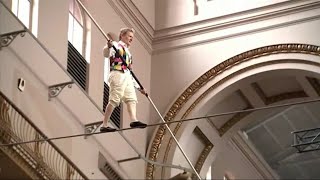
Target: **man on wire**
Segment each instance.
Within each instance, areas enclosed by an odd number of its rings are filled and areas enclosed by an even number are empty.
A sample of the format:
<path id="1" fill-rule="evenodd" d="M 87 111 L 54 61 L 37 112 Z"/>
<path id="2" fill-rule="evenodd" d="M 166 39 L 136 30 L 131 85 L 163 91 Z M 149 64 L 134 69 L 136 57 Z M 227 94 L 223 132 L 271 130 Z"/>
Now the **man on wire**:
<path id="1" fill-rule="evenodd" d="M 139 90 L 142 94 L 147 95 L 144 89 L 140 87 L 132 76 L 130 71 L 132 70 L 132 57 L 129 48 L 133 40 L 134 34 L 134 30 L 130 28 L 124 28 L 120 30 L 119 37 L 119 42 L 114 42 L 108 41 L 108 45 L 104 47 L 104 53 L 105 57 L 109 56 L 110 64 L 110 72 L 108 80 L 109 88 L 109 100 L 105 110 L 105 114 L 102 125 L 100 129 L 101 132 L 112 132 L 117 130 L 107 125 L 109 119 L 115 107 L 119 106 L 120 102 L 122 101 L 126 103 L 130 119 L 131 119 L 130 127 L 135 128 L 144 128 L 148 125 L 137 120 L 136 113 L 136 108 L 137 98 L 135 88 Z"/>

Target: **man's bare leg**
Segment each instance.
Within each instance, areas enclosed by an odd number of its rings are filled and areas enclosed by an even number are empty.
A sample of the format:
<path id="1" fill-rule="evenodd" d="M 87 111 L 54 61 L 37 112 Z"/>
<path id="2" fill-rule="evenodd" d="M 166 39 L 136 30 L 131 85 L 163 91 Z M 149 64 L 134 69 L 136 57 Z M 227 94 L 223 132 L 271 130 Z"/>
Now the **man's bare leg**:
<path id="1" fill-rule="evenodd" d="M 109 125 L 107 125 L 112 113 L 114 109 L 114 107 L 109 103 L 108 103 L 106 108 L 105 111 L 105 115 L 103 121 L 103 123 L 100 129 L 101 132 L 112 132 L 116 130 L 116 129 L 109 127 L 107 126 Z"/>
<path id="2" fill-rule="evenodd" d="M 105 110 L 105 115 L 103 121 L 103 126 L 106 127 L 107 127 L 108 122 L 114 109 L 114 107 L 109 103 L 108 103 Z"/>
<path id="3" fill-rule="evenodd" d="M 126 103 L 127 105 L 127 107 L 129 115 L 131 121 L 137 121 L 136 114 L 136 102 L 132 101 L 130 101 Z"/>
<path id="4" fill-rule="evenodd" d="M 136 113 L 136 102 L 134 101 L 130 101 L 126 103 L 127 105 L 129 116 L 132 122 L 130 123 L 130 127 L 135 128 L 144 128 L 148 125 L 137 120 Z"/>

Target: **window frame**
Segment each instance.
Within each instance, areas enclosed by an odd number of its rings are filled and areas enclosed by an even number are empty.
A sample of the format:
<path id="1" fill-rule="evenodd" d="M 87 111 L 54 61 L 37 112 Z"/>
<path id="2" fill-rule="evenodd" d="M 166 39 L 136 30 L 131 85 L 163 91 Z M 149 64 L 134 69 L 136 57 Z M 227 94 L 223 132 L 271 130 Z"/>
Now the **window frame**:
<path id="1" fill-rule="evenodd" d="M 76 0 L 69 0 L 68 18 L 68 20 L 71 14 L 72 18 L 72 21 L 73 25 L 71 35 L 72 33 L 72 41 L 70 41 L 73 45 L 73 46 L 77 47 L 76 46 L 74 43 L 74 32 L 75 28 L 74 24 L 75 22 L 79 24 L 81 26 L 82 30 L 81 50 L 81 52 L 78 52 L 84 57 L 86 57 L 86 40 L 88 29 L 87 31 L 86 22 L 86 17 L 84 12 L 83 11 L 83 10 Z M 75 8 L 78 8 L 80 19 L 81 17 L 82 22 L 79 22 L 79 21 L 75 14 L 76 11 Z M 70 10 L 70 6 L 71 2 L 69 1 L 73 1 L 73 11 Z M 68 41 L 69 39 L 69 31 L 71 31 L 68 23 Z M 70 21 L 69 19 L 68 22 Z"/>
<path id="2" fill-rule="evenodd" d="M 21 11 L 25 11 L 25 8 L 21 8 L 19 7 L 20 1 L 23 1 L 23 0 L 12 0 L 11 3 L 11 9 L 12 11 L 16 16 L 23 24 L 25 26 L 31 31 L 32 31 L 33 17 L 32 19 L 33 11 L 34 1 L 32 0 L 25 0 L 24 1 L 28 1 L 29 3 L 29 8 L 28 21 L 28 25 L 25 24 L 21 18 L 20 16 L 19 18 L 19 14 L 21 14 Z M 16 7 L 13 6 L 16 4 Z M 12 1 L 16 1 L 16 3 L 14 2 Z M 14 11 L 15 9 L 16 11 L 16 12 Z"/>

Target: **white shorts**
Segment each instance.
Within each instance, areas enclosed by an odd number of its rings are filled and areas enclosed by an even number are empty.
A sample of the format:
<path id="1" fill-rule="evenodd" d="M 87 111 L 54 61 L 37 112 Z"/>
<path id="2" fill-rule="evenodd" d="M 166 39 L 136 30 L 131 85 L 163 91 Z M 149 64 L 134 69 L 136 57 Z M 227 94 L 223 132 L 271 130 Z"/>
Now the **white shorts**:
<path id="1" fill-rule="evenodd" d="M 132 77 L 129 71 L 125 72 L 113 70 L 110 73 L 108 81 L 109 85 L 109 103 L 114 107 L 120 106 L 119 105 L 121 101 L 122 101 L 126 103 L 129 102 L 133 102 L 137 103 L 137 98 L 133 81 Z"/>

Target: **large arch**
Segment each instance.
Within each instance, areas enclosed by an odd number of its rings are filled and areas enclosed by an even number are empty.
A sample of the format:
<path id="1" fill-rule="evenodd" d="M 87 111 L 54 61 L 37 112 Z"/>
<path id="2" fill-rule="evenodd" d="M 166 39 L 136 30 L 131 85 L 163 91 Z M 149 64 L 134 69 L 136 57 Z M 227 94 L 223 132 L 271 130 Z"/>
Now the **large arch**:
<path id="1" fill-rule="evenodd" d="M 307 69 L 306 73 L 317 73 L 320 69 L 320 47 L 312 45 L 302 44 L 281 44 L 262 47 L 245 52 L 228 59 L 206 72 L 187 88 L 172 105 L 165 117 L 165 121 L 173 121 L 185 118 L 198 116 L 199 108 L 203 112 L 206 106 L 214 97 L 217 102 L 236 87 L 236 82 L 260 73 L 278 69 L 282 71 L 289 70 L 303 71 Z M 165 127 L 159 127 L 154 136 L 149 148 L 149 159 L 156 161 L 168 162 L 172 162 L 176 151 L 174 143 L 170 137 L 165 132 Z M 192 131 L 195 126 L 178 123 L 175 125 L 170 125 L 179 140 L 182 141 L 184 137 L 188 137 L 187 133 Z M 165 173 L 163 169 L 157 172 L 153 165 L 147 164 L 146 179 L 159 178 L 165 178 L 169 173 Z M 207 168 L 209 162 L 206 158 L 214 156 L 209 156 L 212 146 L 209 145 L 201 158 L 196 165 L 196 169 L 200 171 Z M 216 129 L 218 134 L 222 136 L 237 123 L 239 119 L 227 123 L 219 129 Z M 274 102 L 292 98 L 303 98 L 303 94 L 293 93 L 289 96 L 284 96 Z"/>

